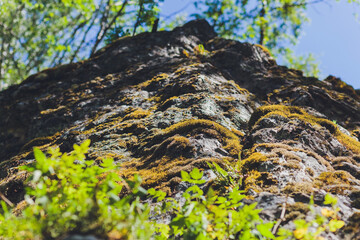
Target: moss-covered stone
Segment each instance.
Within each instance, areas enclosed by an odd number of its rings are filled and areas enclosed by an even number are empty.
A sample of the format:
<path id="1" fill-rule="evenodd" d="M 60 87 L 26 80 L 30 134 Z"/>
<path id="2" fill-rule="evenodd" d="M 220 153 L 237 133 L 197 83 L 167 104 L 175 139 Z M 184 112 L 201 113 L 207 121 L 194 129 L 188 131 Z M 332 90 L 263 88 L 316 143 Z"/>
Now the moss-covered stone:
<path id="1" fill-rule="evenodd" d="M 360 142 L 350 136 L 343 133 L 335 123 L 329 120 L 322 118 L 316 117 L 307 113 L 307 112 L 299 107 L 280 105 L 268 105 L 270 106 L 265 106 L 258 108 L 252 116 L 249 122 L 249 126 L 252 127 L 256 126 L 262 119 L 268 118 L 273 115 L 277 115 L 291 119 L 298 119 L 305 122 L 312 124 L 310 125 L 315 125 L 320 126 L 325 128 L 339 140 L 343 144 L 350 150 L 355 153 L 360 153 Z"/>
<path id="2" fill-rule="evenodd" d="M 312 193 L 317 203 L 322 202 L 324 193 L 330 192 L 340 197 L 343 216 L 351 216 L 356 210 L 359 201 L 354 200 L 360 184 L 360 152 L 359 133 L 360 105 L 358 93 L 339 79 L 333 78 L 321 81 L 313 77 L 304 77 L 301 71 L 278 65 L 262 46 L 219 38 L 205 21 L 199 20 L 174 30 L 140 34 L 133 37 L 122 38 L 97 52 L 93 58 L 76 63 L 52 68 L 31 76 L 21 84 L 0 93 L 0 179 L 5 195 L 16 202 L 20 202 L 23 186 L 19 185 L 27 177 L 19 171 L 19 166 L 34 162 L 32 148 L 36 146 L 43 150 L 50 146 L 59 146 L 62 152 L 72 151 L 73 144 L 78 144 L 89 138 L 92 143 L 87 157 L 97 164 L 107 157 L 114 158 L 120 166 L 118 172 L 122 176 L 131 178 L 133 174 L 139 173 L 144 180 L 143 186 L 166 190 L 170 195 L 179 191 L 181 170 L 188 171 L 195 166 L 206 170 L 208 185 L 214 177 L 206 162 L 216 162 L 223 166 L 226 160 L 234 164 L 239 163 L 241 170 L 236 173 L 243 177 L 242 188 L 254 198 L 260 199 L 259 205 L 270 210 L 269 220 L 275 220 L 285 199 L 287 211 L 284 223 L 305 215 L 307 210 L 300 202 L 308 203 Z M 210 52 L 204 56 L 192 51 L 200 43 Z"/>

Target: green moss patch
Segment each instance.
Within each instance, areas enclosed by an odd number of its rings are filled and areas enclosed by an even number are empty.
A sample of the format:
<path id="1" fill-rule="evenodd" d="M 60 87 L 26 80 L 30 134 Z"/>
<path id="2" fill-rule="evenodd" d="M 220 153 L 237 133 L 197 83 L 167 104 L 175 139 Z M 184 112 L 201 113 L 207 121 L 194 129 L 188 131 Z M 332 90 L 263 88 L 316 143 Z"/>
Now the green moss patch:
<path id="1" fill-rule="evenodd" d="M 350 150 L 355 153 L 360 153 L 360 143 L 350 136 L 343 133 L 336 124 L 331 121 L 326 119 L 313 116 L 309 114 L 304 110 L 299 107 L 280 105 L 271 105 L 267 106 L 263 106 L 257 109 L 253 114 L 249 122 L 249 127 L 253 127 L 257 125 L 263 119 L 271 116 L 272 115 L 277 115 L 291 119 L 298 119 L 305 122 L 309 123 L 314 126 L 320 126 L 325 128 L 338 139 L 339 143 L 340 142 Z"/>
<path id="2" fill-rule="evenodd" d="M 222 144 L 224 144 L 224 149 L 228 151 L 231 156 L 237 157 L 242 148 L 239 137 L 228 129 L 215 122 L 209 120 L 199 119 L 193 119 L 191 120 L 187 120 L 173 125 L 163 130 L 163 135 L 183 134 L 192 130 L 196 128 L 211 129 L 216 131 L 219 135 L 220 139 L 219 139 Z"/>

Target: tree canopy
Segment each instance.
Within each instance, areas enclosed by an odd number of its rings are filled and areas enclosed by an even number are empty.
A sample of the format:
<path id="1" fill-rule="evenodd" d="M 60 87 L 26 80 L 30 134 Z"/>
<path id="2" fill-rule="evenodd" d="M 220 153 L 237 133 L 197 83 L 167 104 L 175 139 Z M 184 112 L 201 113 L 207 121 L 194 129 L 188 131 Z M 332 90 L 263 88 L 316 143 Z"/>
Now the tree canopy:
<path id="1" fill-rule="evenodd" d="M 161 15 L 160 4 L 166 0 L 59 0 L 55 1 L 39 0 L 9 0 L 0 2 L 0 90 L 5 88 L 9 85 L 20 82 L 29 75 L 42 69 L 55 66 L 61 64 L 75 62 L 93 55 L 101 47 L 119 37 L 126 35 L 133 35 L 145 31 L 150 31 L 153 23 Z M 307 74 L 317 74 L 318 70 L 312 55 L 298 57 L 294 57 L 290 47 L 296 45 L 304 24 L 309 20 L 306 15 L 307 6 L 327 2 L 333 2 L 341 0 L 191 0 L 195 10 L 189 18 L 204 18 L 208 20 L 220 36 L 265 45 L 274 55 L 283 57 L 290 67 L 300 68 Z M 160 18 L 160 30 L 168 29 L 187 20 L 179 17 L 171 18 Z M 359 4 L 360 0 L 347 0 L 347 2 Z"/>

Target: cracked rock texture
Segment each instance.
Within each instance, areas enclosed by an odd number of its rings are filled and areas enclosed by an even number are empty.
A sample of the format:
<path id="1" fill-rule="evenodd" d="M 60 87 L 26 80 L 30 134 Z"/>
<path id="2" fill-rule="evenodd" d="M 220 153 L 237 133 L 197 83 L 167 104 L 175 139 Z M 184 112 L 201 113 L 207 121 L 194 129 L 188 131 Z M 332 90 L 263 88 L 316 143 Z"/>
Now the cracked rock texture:
<path id="1" fill-rule="evenodd" d="M 360 215 L 360 93 L 337 78 L 330 76 L 322 81 L 312 77 L 304 77 L 302 72 L 277 65 L 275 61 L 263 47 L 218 37 L 205 20 L 190 22 L 169 32 L 143 33 L 136 36 L 121 38 L 97 52 L 93 58 L 80 62 L 45 70 L 29 77 L 21 84 L 0 92 L 0 190 L 12 201 L 17 203 L 23 200 L 25 172 L 19 170 L 19 166 L 33 162 L 32 148 L 37 147 L 44 150 L 51 146 L 59 146 L 62 152 L 70 151 L 74 143 L 79 144 L 86 139 L 91 139 L 89 158 L 99 161 L 106 157 L 113 157 L 121 166 L 119 173 L 126 177 L 138 172 L 143 176 L 145 187 L 155 187 L 174 195 L 179 190 L 180 172 L 195 167 L 208 169 L 206 162 L 231 162 L 242 161 L 243 188 L 259 202 L 264 219 L 273 220 L 279 218 L 284 201 L 288 207 L 283 224 L 291 228 L 291 220 L 308 215 L 307 204 L 312 193 L 316 204 L 321 205 L 327 191 L 339 197 L 340 214 L 346 225 L 339 233 L 327 235 L 329 239 L 359 239 Z M 203 44 L 208 53 L 197 49 L 198 44 Z M 206 169 L 209 181 L 215 176 Z"/>

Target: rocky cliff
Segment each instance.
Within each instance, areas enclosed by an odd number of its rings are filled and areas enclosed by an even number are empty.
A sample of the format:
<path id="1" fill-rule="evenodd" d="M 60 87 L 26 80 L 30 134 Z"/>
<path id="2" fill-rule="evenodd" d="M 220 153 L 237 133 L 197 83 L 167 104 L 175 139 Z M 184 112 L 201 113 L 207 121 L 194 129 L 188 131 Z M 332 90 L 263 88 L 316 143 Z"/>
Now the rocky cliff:
<path id="1" fill-rule="evenodd" d="M 256 200 L 263 209 L 262 216 L 270 220 L 279 218 L 283 203 L 288 204 L 283 224 L 308 213 L 307 204 L 312 193 L 316 204 L 322 204 L 326 192 L 338 196 L 341 216 L 347 224 L 338 235 L 329 234 L 329 239 L 348 238 L 360 238 L 358 230 L 360 226 L 360 99 L 359 93 L 339 79 L 331 76 L 322 81 L 312 77 L 304 77 L 301 71 L 279 66 L 266 49 L 261 46 L 219 38 L 205 20 L 190 22 L 169 32 L 143 33 L 136 36 L 121 38 L 97 52 L 91 59 L 46 70 L 31 76 L 19 85 L 0 92 L 0 190 L 14 203 L 22 201 L 27 174 L 17 168 L 34 161 L 32 150 L 35 146 L 44 150 L 51 146 L 58 146 L 64 152 L 72 150 L 72 145 L 90 138 L 92 143 L 88 157 L 99 161 L 106 157 L 113 157 L 121 166 L 120 174 L 126 177 L 138 172 L 142 175 L 145 187 L 155 187 L 173 194 L 178 190 L 180 172 L 195 167 L 208 169 L 206 162 L 242 162 L 243 189 Z M 209 181 L 215 176 L 206 170 Z"/>

